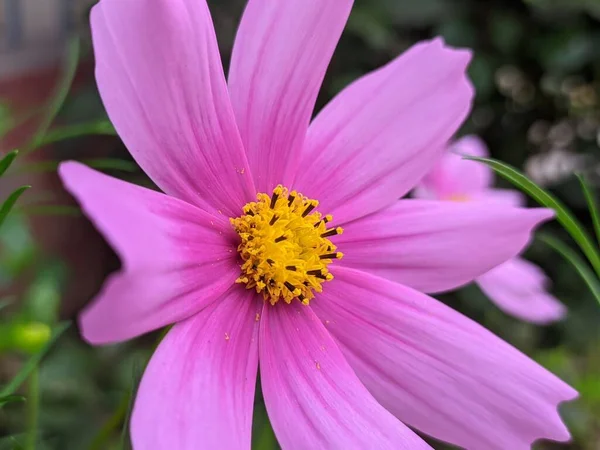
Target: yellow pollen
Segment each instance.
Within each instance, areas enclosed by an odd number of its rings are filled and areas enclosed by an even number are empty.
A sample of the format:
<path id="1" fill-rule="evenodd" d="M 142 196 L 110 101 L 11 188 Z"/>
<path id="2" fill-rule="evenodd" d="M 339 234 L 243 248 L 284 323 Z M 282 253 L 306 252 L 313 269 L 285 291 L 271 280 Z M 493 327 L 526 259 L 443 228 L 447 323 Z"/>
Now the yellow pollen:
<path id="1" fill-rule="evenodd" d="M 306 305 L 315 296 L 313 292 L 321 292 L 323 283 L 334 278 L 327 268 L 334 259 L 340 259 L 343 255 L 328 238 L 343 233 L 342 227 L 327 229 L 327 224 L 333 220 L 331 215 L 323 216 L 315 210 L 319 202 L 307 198 L 295 191 L 290 191 L 279 184 L 270 196 L 264 193 L 257 194 L 257 201 L 246 204 L 243 208 L 244 215 L 229 220 L 242 240 L 237 248 L 242 260 L 241 275 L 235 282 L 246 284 L 247 289 L 254 289 L 273 305 L 282 300 L 289 304 L 296 298 Z"/>

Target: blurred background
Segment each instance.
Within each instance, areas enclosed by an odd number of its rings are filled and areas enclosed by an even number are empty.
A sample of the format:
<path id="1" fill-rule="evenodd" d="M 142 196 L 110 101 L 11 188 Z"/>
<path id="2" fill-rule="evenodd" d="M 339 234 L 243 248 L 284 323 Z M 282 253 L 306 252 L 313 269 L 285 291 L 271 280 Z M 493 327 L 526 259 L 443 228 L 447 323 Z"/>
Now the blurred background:
<path id="1" fill-rule="evenodd" d="M 149 335 L 126 344 L 92 349 L 79 338 L 75 322 L 64 326 L 97 292 L 106 276 L 119 268 L 119 260 L 62 189 L 55 172 L 58 161 L 75 158 L 131 182 L 152 186 L 128 154 L 109 124 L 95 86 L 87 15 L 94 0 L 0 0 L 0 157 L 18 147 L 21 151 L 10 169 L 0 180 L 0 197 L 2 201 L 21 186 L 30 184 L 5 220 L 0 219 L 0 385 L 14 388 L 0 403 L 0 449 L 129 449 L 126 423 L 134 389 L 159 335 Z M 418 40 L 441 34 L 449 44 L 474 49 L 470 74 L 477 90 L 475 108 L 461 133 L 478 133 L 488 144 L 494 157 L 522 169 L 532 180 L 559 196 L 591 230 L 591 221 L 575 172 L 584 172 L 597 197 L 600 174 L 600 0 L 355 0 L 355 7 L 327 75 L 318 108 L 352 80 L 389 61 Z M 521 322 L 501 312 L 473 285 L 439 298 L 486 326 L 574 386 L 582 396 L 561 410 L 575 439 L 568 445 L 541 443 L 536 448 L 600 450 L 600 307 L 574 268 L 551 248 L 536 239 L 525 255 L 544 269 L 553 281 L 552 291 L 570 310 L 566 320 L 545 328 Z M 209 0 L 224 62 L 227 66 L 244 0 Z M 278 448 L 268 424 L 263 406 L 258 395 L 252 444 L 259 449 Z M 557 223 L 546 225 L 543 230 L 561 240 L 567 236 Z M 449 448 L 432 440 L 435 449 Z"/>

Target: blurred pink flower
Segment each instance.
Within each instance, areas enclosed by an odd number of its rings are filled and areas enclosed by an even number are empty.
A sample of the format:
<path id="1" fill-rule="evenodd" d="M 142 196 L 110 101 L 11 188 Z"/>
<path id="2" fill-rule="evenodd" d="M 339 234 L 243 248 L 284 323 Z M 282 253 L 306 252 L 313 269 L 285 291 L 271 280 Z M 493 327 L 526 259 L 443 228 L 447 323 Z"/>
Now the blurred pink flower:
<path id="1" fill-rule="evenodd" d="M 240 25 L 226 84 L 208 8 L 204 0 L 164 0 L 144 1 L 102 0 L 91 12 L 98 86 L 110 118 L 137 162 L 166 195 L 108 177 L 72 161 L 59 168 L 63 181 L 122 258 L 122 270 L 110 277 L 97 299 L 81 314 L 82 335 L 93 344 L 118 342 L 175 323 L 154 354 L 140 384 L 132 416 L 131 432 L 134 449 L 249 448 L 258 360 L 263 396 L 274 431 L 282 448 L 374 448 L 413 449 L 429 447 L 402 422 L 438 438 L 471 448 L 525 449 L 535 438 L 570 439 L 557 411 L 557 404 L 577 396 L 573 389 L 485 329 L 424 294 L 378 276 L 387 274 L 448 289 L 469 281 L 518 253 L 527 242 L 534 226 L 552 215 L 549 210 L 501 208 L 417 200 L 398 201 L 429 171 L 468 112 L 473 93 L 465 74 L 470 53 L 447 48 L 440 39 L 416 45 L 394 61 L 347 87 L 309 124 L 322 79 L 352 6 L 352 0 L 250 0 Z M 315 200 L 346 229 L 323 229 L 331 217 L 312 211 L 316 203 L 277 186 L 281 183 Z"/>
<path id="2" fill-rule="evenodd" d="M 502 208 L 514 209 L 524 204 L 524 197 L 517 191 L 493 188 L 493 170 L 484 164 L 464 160 L 462 155 L 488 157 L 487 146 L 476 136 L 467 136 L 457 141 L 444 155 L 430 173 L 426 176 L 415 190 L 415 197 L 460 202 L 487 203 Z M 521 319 L 535 323 L 544 324 L 559 320 L 565 316 L 567 308 L 547 292 L 548 281 L 541 269 L 524 259 L 517 257 L 502 264 L 477 278 L 476 282 L 488 297 L 504 311 Z"/>

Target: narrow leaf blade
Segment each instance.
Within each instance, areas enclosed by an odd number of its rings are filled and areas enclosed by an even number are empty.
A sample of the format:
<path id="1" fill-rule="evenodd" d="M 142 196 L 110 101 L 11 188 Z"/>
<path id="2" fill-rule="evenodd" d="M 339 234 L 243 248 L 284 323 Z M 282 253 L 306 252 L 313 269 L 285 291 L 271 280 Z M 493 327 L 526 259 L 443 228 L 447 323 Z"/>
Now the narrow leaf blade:
<path id="1" fill-rule="evenodd" d="M 15 149 L 4 156 L 0 161 L 0 176 L 2 176 L 7 170 L 11 165 L 18 154 L 19 151 Z"/>
<path id="2" fill-rule="evenodd" d="M 600 282 L 594 273 L 580 256 L 566 244 L 553 236 L 539 232 L 537 238 L 546 244 L 562 255 L 566 260 L 570 262 L 581 276 L 598 302 L 600 303 Z"/>
<path id="3" fill-rule="evenodd" d="M 0 397 L 0 408 L 9 403 L 22 402 L 26 400 L 24 396 L 18 395 L 8 395 Z"/>
<path id="4" fill-rule="evenodd" d="M 597 246 L 583 226 L 563 203 L 551 194 L 540 187 L 515 168 L 507 164 L 493 159 L 474 157 L 465 157 L 465 159 L 477 161 L 481 162 L 489 166 L 498 174 L 512 183 L 539 203 L 555 211 L 557 220 L 566 230 L 577 243 L 592 265 L 597 275 L 600 276 L 600 252 Z"/>
<path id="5" fill-rule="evenodd" d="M 0 228 L 5 220 L 8 214 L 18 199 L 25 191 L 32 186 L 22 186 L 9 195 L 9 196 L 4 202 L 0 208 Z"/>
<path id="6" fill-rule="evenodd" d="M 592 219 L 595 232 L 598 244 L 600 245 L 600 215 L 597 203 L 593 193 L 591 189 L 585 179 L 583 175 L 577 175 L 583 190 L 590 212 Z"/>

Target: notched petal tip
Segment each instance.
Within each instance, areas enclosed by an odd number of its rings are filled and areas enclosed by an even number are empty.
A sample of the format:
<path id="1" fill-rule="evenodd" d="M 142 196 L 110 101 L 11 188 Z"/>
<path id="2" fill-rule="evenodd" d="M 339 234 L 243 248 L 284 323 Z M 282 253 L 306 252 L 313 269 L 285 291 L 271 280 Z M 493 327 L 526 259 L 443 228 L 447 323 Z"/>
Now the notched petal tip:
<path id="1" fill-rule="evenodd" d="M 569 433 L 558 413 L 559 404 L 577 397 L 576 391 L 556 376 L 476 323 L 437 301 L 420 293 L 352 269 L 338 267 L 335 271 L 336 282 L 312 308 L 319 317 L 330 321 L 328 328 L 346 354 L 357 373 L 381 404 L 404 422 L 430 435 L 463 448 L 527 449 L 536 439 L 569 440 Z M 367 297 L 369 302 L 359 301 Z"/>
<path id="2" fill-rule="evenodd" d="M 443 37 L 439 36 L 427 41 L 425 41 L 416 45 L 421 45 L 425 48 L 427 48 L 432 51 L 442 52 L 454 58 L 459 67 L 466 68 L 472 59 L 473 53 L 471 49 L 460 47 L 455 47 L 447 44 Z"/>
<path id="3" fill-rule="evenodd" d="M 579 397 L 579 393 L 573 388 L 567 384 L 561 381 L 563 386 L 560 394 L 558 394 L 554 401 L 555 405 L 552 424 L 547 430 L 545 434 L 530 440 L 529 444 L 532 445 L 536 442 L 543 439 L 564 443 L 568 443 L 572 440 L 572 436 L 569 430 L 563 421 L 560 414 L 560 408 L 567 403 L 574 401 Z"/>

